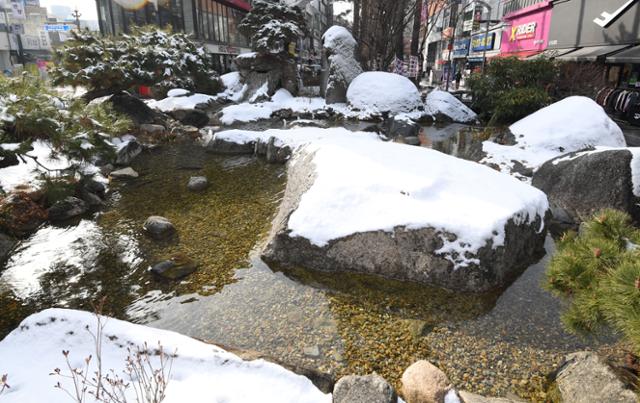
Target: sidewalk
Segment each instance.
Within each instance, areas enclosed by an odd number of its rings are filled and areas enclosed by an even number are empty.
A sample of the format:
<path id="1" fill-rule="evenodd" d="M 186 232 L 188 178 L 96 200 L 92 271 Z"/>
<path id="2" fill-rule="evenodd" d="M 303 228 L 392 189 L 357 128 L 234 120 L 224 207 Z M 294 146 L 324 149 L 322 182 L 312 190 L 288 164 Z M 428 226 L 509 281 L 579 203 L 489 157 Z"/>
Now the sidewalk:
<path id="1" fill-rule="evenodd" d="M 615 121 L 620 127 L 623 131 L 628 147 L 640 147 L 640 127 L 631 125 L 624 121 L 614 119 Z"/>

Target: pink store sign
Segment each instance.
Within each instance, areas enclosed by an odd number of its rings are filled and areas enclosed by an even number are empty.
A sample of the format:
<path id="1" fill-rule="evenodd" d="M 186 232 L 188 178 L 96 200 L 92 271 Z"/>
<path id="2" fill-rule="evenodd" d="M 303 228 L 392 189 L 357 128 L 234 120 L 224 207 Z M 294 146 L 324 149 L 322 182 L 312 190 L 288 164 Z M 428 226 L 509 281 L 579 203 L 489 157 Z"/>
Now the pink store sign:
<path id="1" fill-rule="evenodd" d="M 504 15 L 505 25 L 503 32 L 501 48 L 501 53 L 508 53 L 528 51 L 541 51 L 546 49 L 548 44 L 548 36 L 551 22 L 552 8 L 551 1 L 547 0 L 526 8 Z"/>

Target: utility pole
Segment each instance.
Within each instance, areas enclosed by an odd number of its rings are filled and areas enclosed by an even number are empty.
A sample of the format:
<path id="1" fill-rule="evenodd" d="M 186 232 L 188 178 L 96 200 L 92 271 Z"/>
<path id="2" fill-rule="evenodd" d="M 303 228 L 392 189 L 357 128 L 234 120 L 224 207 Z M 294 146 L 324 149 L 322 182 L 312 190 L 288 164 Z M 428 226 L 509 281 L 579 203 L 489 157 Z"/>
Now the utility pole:
<path id="1" fill-rule="evenodd" d="M 77 8 L 76 8 L 72 14 L 72 17 L 74 17 L 76 26 L 79 32 L 81 28 L 80 22 L 80 18 L 82 15 Z"/>

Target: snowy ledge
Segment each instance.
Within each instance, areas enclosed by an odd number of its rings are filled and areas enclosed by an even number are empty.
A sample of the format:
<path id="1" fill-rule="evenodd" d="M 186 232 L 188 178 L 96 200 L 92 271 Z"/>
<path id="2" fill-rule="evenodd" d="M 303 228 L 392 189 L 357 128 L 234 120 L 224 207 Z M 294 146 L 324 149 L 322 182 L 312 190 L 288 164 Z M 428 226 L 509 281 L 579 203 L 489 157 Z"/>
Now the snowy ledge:
<path id="1" fill-rule="evenodd" d="M 112 371 L 129 382 L 123 372 L 129 348 L 135 349 L 147 343 L 150 348 L 156 348 L 160 342 L 164 351 L 170 354 L 178 352 L 172 363 L 171 375 L 164 403 L 226 402 L 231 403 L 262 402 L 267 403 L 330 403 L 331 395 L 322 394 L 307 378 L 293 373 L 277 365 L 261 360 L 245 361 L 219 348 L 173 332 L 155 329 L 106 317 L 102 350 L 103 371 Z M 97 325 L 96 317 L 91 313 L 61 309 L 49 309 L 28 317 L 0 343 L 0 372 L 8 374 L 8 382 L 11 388 L 4 391 L 0 399 L 4 403 L 66 403 L 70 399 L 64 392 L 53 387 L 59 381 L 68 391 L 74 388 L 71 380 L 49 375 L 57 368 L 61 368 L 63 374 L 68 373 L 62 351 L 68 350 L 71 365 L 75 368 L 84 368 L 86 356 L 93 355 L 89 372 L 91 377 L 96 369 L 95 344 L 87 329 L 95 332 Z M 128 401 L 135 401 L 134 389 L 128 388 L 126 394 Z M 152 355 L 150 359 L 156 369 L 160 367 L 158 356 Z"/>
<path id="2" fill-rule="evenodd" d="M 209 144 L 219 143 L 245 145 L 244 152 L 252 152 L 253 145 L 266 142 L 293 149 L 293 156 L 289 163 L 289 172 L 310 160 L 311 171 L 302 174 L 309 182 L 294 209 L 285 216 L 287 236 L 306 239 L 314 247 L 323 248 L 338 240 L 347 238 L 355 234 L 381 231 L 392 234 L 400 227 L 408 231 L 430 228 L 436 231 L 442 246 L 434 253 L 449 261 L 455 269 L 482 264 L 477 255 L 480 249 L 488 246 L 494 250 L 505 245 L 505 227 L 510 223 L 520 226 L 537 226 L 531 230 L 539 234 L 544 231 L 544 219 L 549 207 L 546 196 L 540 191 L 513 178 L 476 163 L 462 160 L 430 149 L 385 142 L 371 133 L 353 132 L 340 128 L 330 129 L 305 128 L 292 130 L 271 130 L 260 132 L 237 130 L 219 132 L 209 140 Z"/>

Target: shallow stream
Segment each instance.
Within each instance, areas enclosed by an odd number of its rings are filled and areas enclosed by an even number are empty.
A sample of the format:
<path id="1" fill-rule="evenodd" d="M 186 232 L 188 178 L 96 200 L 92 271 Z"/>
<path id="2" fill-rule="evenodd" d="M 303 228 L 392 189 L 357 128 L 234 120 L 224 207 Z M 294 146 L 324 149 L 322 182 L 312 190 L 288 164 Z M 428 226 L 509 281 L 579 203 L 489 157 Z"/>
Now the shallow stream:
<path id="1" fill-rule="evenodd" d="M 548 257 L 531 267 L 501 295 L 460 295 L 421 286 L 360 276 L 310 273 L 304 270 L 274 271 L 259 260 L 259 252 L 285 186 L 285 167 L 250 157 L 207 156 L 198 146 L 164 146 L 145 153 L 132 165 L 141 175 L 136 181 L 114 184 L 106 211 L 62 227 L 46 226 L 23 242 L 0 271 L 0 339 L 29 314 L 51 306 L 88 309 L 102 296 L 107 296 L 106 313 L 138 323 L 171 330 L 231 347 L 258 351 L 283 362 L 315 368 L 334 375 L 377 372 L 397 384 L 403 370 L 417 359 L 427 358 L 446 371 L 455 387 L 493 396 L 514 393 L 533 400 L 544 401 L 545 376 L 561 361 L 564 354 L 581 348 L 601 346 L 565 334 L 559 320 L 562 303 L 540 287 Z M 149 266 L 180 252 L 199 263 L 198 271 L 179 283 L 158 280 L 146 272 Z M 149 215 L 165 216 L 178 228 L 178 241 L 158 244 L 144 236 L 140 227 Z M 426 128 L 426 145 L 451 153 L 464 141 L 456 127 Z M 212 185 L 203 193 L 192 193 L 185 190 L 189 176 L 205 174 Z M 555 247 L 551 237 L 545 244 L 550 255 Z"/>

